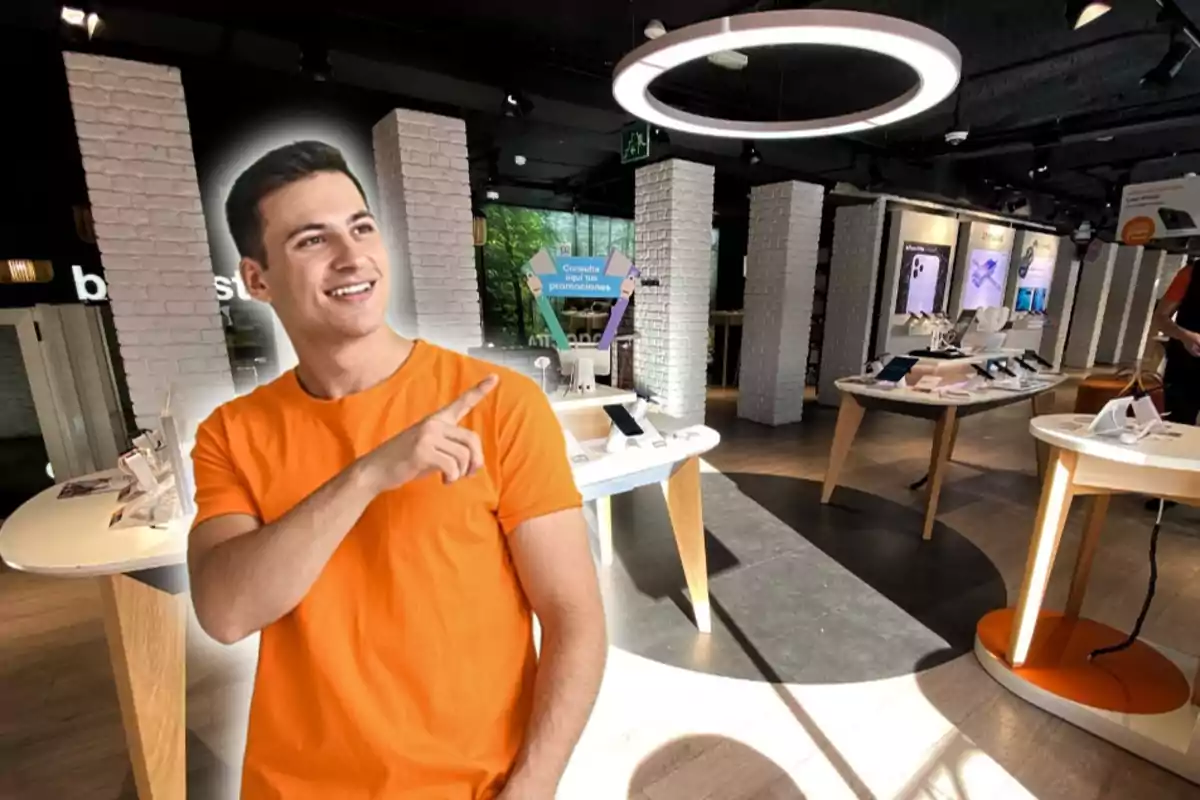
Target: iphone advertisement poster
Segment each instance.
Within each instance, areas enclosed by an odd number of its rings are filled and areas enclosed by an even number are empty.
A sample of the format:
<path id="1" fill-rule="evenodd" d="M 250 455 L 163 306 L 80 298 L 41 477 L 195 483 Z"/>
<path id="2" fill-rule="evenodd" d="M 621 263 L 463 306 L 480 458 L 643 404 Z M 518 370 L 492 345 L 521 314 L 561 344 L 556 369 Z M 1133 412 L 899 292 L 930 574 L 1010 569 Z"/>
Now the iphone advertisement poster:
<path id="1" fill-rule="evenodd" d="M 1037 241 L 1025 248 L 1019 257 L 1018 265 L 1017 288 L 1014 311 L 1045 314 L 1048 294 L 1051 283 L 1055 261 L 1055 254 L 1047 252 L 1048 248 L 1039 247 Z"/>
<path id="2" fill-rule="evenodd" d="M 904 242 L 901 254 L 901 270 L 895 312 L 900 313 L 934 313 L 942 311 L 951 250 L 950 246 L 915 242 Z"/>
<path id="3" fill-rule="evenodd" d="M 968 262 L 968 270 L 963 295 L 962 309 L 967 310 L 1003 306 L 1009 265 L 1009 252 L 984 249 L 971 250 Z"/>

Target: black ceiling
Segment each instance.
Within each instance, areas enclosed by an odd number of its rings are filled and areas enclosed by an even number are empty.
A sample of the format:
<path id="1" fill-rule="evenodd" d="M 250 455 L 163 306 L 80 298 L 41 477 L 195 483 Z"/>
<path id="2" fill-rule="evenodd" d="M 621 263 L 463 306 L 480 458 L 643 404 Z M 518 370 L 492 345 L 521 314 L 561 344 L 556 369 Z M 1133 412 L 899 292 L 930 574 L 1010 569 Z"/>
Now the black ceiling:
<path id="1" fill-rule="evenodd" d="M 387 91 L 420 105 L 454 110 L 467 118 L 475 182 L 498 184 L 506 201 L 631 212 L 631 169 L 618 164 L 619 129 L 629 119 L 611 98 L 611 73 L 618 59 L 641 42 L 646 21 L 660 18 L 668 29 L 729 14 L 797 7 L 849 9 L 888 14 L 927 25 L 955 42 L 962 54 L 964 79 L 959 94 L 917 119 L 866 134 L 819 140 L 758 143 L 764 163 L 745 165 L 740 142 L 673 134 L 657 151 L 715 163 L 718 171 L 718 210 L 735 214 L 744 204 L 746 186 L 791 177 L 857 186 L 997 208 L 1018 196 L 1030 198 L 1033 216 L 1067 225 L 1084 218 L 1111 225 L 1109 204 L 1125 182 L 1174 176 L 1200 166 L 1200 57 L 1189 60 L 1168 89 L 1144 88 L 1139 80 L 1166 53 L 1172 27 L 1160 20 L 1156 0 L 1117 0 L 1113 11 L 1079 31 L 1068 30 L 1059 0 L 838 0 L 811 3 L 723 0 L 495 0 L 445 0 L 417 5 L 368 0 L 344 0 L 318 6 L 221 0 L 116 0 L 94 5 L 107 24 L 92 46 L 106 52 L 141 50 L 179 59 L 210 59 L 294 72 L 301 45 L 328 48 L 336 82 Z M 672 73 L 654 87 L 663 97 L 692 110 L 754 119 L 819 116 L 867 107 L 906 89 L 913 73 L 888 59 L 817 48 L 750 51 L 750 66 L 739 74 L 701 62 Z M 58 3 L 9 1 L 0 12 L 0 22 L 56 32 Z M 519 89 L 533 101 L 532 111 L 522 120 L 502 117 L 499 100 L 509 89 Z M 970 128 L 970 140 L 955 148 L 942 137 L 955 120 L 956 104 L 959 122 Z M 1200 24 L 1200 0 L 1178 0 L 1185 15 Z"/>

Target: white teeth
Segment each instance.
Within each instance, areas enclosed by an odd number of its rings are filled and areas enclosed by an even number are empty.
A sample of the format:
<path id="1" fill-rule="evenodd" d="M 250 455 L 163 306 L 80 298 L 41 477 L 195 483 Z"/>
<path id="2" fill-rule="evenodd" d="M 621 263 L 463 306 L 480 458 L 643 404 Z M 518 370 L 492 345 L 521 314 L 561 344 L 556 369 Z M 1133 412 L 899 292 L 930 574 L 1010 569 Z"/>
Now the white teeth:
<path id="1" fill-rule="evenodd" d="M 368 282 L 361 283 L 337 288 L 328 292 L 331 296 L 338 297 L 362 293 L 370 290 L 372 284 Z"/>

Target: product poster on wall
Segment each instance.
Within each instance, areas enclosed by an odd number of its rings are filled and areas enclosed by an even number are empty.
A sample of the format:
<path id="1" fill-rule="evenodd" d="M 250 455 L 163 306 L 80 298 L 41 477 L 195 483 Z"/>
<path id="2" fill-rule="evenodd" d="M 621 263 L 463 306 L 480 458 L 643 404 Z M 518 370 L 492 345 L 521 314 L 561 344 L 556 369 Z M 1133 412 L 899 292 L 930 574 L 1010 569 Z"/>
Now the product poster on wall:
<path id="1" fill-rule="evenodd" d="M 969 254 L 967 280 L 963 293 L 962 309 L 971 310 L 988 307 L 1000 307 L 1004 305 L 1004 297 L 1009 265 L 1009 252 L 984 249 L 975 249 Z"/>
<path id="2" fill-rule="evenodd" d="M 904 241 L 901 254 L 901 271 L 895 309 L 896 313 L 933 313 L 942 311 L 951 249 L 948 245 Z"/>
<path id="3" fill-rule="evenodd" d="M 1024 249 L 1018 262 L 1017 291 L 1014 310 L 1020 312 L 1046 313 L 1048 294 L 1051 283 L 1055 261 L 1055 255 L 1035 242 Z"/>

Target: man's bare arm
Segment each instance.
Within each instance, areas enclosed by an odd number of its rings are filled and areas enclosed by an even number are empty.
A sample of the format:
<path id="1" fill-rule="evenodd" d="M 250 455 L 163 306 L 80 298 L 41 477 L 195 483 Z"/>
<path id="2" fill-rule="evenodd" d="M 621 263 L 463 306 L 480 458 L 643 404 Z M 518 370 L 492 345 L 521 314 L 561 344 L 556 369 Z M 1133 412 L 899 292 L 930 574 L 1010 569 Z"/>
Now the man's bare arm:
<path id="1" fill-rule="evenodd" d="M 1183 343 L 1186 348 L 1194 355 L 1200 355 L 1200 332 L 1191 331 L 1177 324 L 1173 318 L 1181 305 L 1180 301 L 1169 300 L 1163 297 L 1156 305 L 1153 316 L 1155 327 L 1164 334 Z"/>
<path id="2" fill-rule="evenodd" d="M 198 525 L 190 534 L 188 559 L 192 598 L 199 623 L 210 636 L 222 642 L 233 643 L 257 631 L 292 611 L 304 598 L 343 539 L 377 495 L 428 473 L 440 472 L 447 483 L 457 480 L 483 468 L 482 447 L 476 434 L 457 425 L 497 384 L 492 375 L 443 409 L 391 439 L 347 467 L 279 519 L 265 526 L 249 515 L 235 514 L 214 517 Z"/>
<path id="3" fill-rule="evenodd" d="M 552 800 L 568 760 L 589 717 L 600 685 L 607 653 L 604 613 L 594 566 L 588 544 L 586 523 L 579 509 L 570 509 L 527 521 L 513 531 L 510 539 L 513 558 L 521 584 L 541 624 L 542 638 L 531 719 L 514 770 L 501 796 L 502 800 Z"/>

